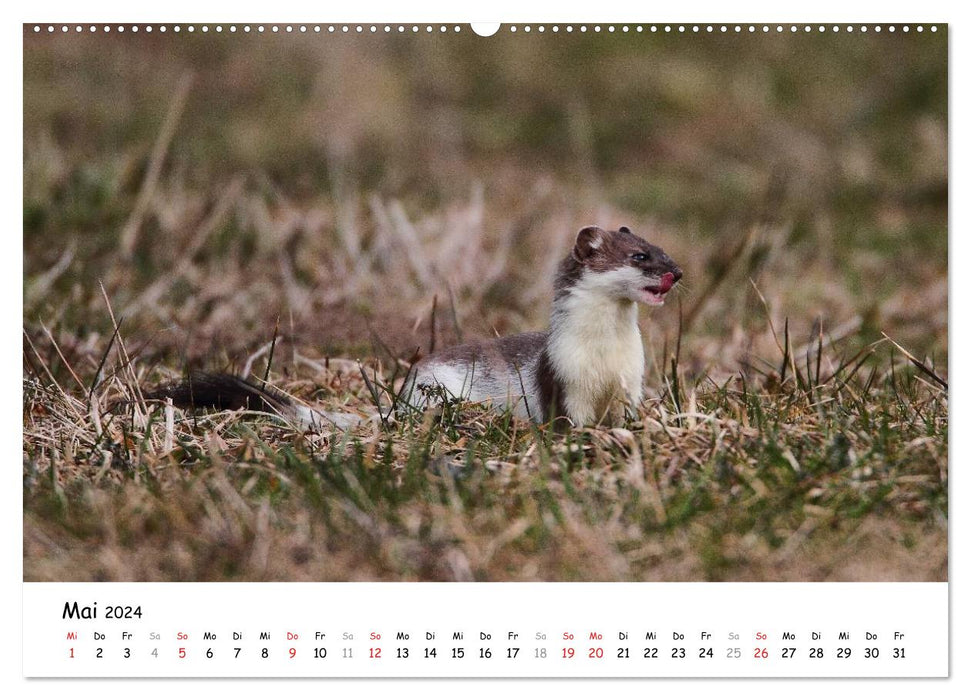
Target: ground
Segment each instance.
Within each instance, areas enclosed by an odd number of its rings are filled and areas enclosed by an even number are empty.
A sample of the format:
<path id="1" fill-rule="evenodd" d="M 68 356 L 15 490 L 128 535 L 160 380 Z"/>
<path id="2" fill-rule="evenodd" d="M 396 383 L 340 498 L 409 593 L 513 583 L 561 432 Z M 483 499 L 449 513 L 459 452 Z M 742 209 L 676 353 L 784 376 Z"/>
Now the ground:
<path id="1" fill-rule="evenodd" d="M 708 36 L 473 36 L 466 32 L 441 36 L 25 36 L 24 193 L 24 569 L 27 580 L 947 580 L 947 34 Z M 558 433 L 476 406 L 448 404 L 425 415 L 387 419 L 396 379 L 415 356 L 461 340 L 543 328 L 550 309 L 552 272 L 579 228 L 590 223 L 631 229 L 664 248 L 686 271 L 681 290 L 662 309 L 641 312 L 649 397 L 623 427 Z M 372 418 L 348 433 L 305 434 L 267 415 L 186 412 L 143 401 L 140 392 L 194 368 L 247 373 L 307 402 Z"/>

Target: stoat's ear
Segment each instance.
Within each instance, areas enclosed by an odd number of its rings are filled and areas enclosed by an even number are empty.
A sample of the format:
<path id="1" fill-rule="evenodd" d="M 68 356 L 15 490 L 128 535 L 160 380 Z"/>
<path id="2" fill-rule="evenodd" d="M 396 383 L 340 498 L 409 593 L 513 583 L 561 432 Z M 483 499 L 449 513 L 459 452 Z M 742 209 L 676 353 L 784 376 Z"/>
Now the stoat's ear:
<path id="1" fill-rule="evenodd" d="M 573 257 L 579 262 L 584 262 L 590 257 L 603 245 L 606 232 L 602 229 L 596 226 L 587 226 L 580 230 L 577 235 L 575 245 L 573 251 Z"/>
<path id="2" fill-rule="evenodd" d="M 622 233 L 630 234 L 631 233 L 630 229 L 626 226 L 622 226 L 619 228 L 619 232 Z"/>

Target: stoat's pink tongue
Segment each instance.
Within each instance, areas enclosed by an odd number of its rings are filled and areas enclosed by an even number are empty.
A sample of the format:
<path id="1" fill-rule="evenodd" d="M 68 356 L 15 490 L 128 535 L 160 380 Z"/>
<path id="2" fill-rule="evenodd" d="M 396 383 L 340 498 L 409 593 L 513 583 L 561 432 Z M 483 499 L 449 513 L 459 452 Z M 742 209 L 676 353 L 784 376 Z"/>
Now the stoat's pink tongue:
<path id="1" fill-rule="evenodd" d="M 673 287 L 674 281 L 674 277 L 673 273 L 668 272 L 663 274 L 661 278 L 660 293 L 666 293 Z"/>

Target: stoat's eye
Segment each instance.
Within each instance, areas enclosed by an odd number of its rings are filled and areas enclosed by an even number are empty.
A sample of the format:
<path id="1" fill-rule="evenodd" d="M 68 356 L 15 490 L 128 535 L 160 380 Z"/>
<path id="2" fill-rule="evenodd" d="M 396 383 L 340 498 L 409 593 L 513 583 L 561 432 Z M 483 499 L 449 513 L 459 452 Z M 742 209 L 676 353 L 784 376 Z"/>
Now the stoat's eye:
<path id="1" fill-rule="evenodd" d="M 650 256 L 645 253 L 639 252 L 631 255 L 631 257 L 634 261 L 641 262 L 645 262 L 649 260 Z"/>

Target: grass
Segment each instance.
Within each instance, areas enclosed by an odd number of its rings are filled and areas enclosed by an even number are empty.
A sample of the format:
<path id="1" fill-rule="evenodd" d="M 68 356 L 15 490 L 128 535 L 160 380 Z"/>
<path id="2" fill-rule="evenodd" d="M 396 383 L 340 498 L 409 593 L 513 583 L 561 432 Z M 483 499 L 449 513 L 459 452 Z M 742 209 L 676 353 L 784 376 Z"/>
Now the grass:
<path id="1" fill-rule="evenodd" d="M 947 500 L 946 457 L 947 405 L 945 392 L 905 365 L 849 378 L 847 370 L 827 382 L 798 387 L 798 380 L 773 374 L 751 381 L 738 376 L 719 386 L 706 381 L 675 401 L 674 393 L 650 401 L 626 428 L 580 430 L 563 435 L 480 407 L 447 402 L 440 410 L 386 427 L 374 422 L 349 434 L 305 435 L 266 417 L 222 413 L 177 417 L 169 430 L 160 405 L 132 421 L 103 419 L 100 438 L 83 404 L 36 382 L 28 383 L 25 397 L 35 454 L 24 466 L 29 555 L 45 548 L 41 532 L 57 532 L 60 555 L 31 560 L 33 576 L 64 577 L 84 559 L 86 576 L 111 579 L 315 579 L 606 580 L 779 578 L 800 580 L 867 576 L 940 577 L 945 563 L 917 546 L 943 543 Z M 324 371 L 325 384 L 353 397 L 344 409 L 372 412 L 361 375 Z M 883 571 L 878 559 L 894 548 L 905 552 L 911 569 Z"/>
<path id="2" fill-rule="evenodd" d="M 24 287 L 24 567 L 28 580 L 946 580 L 948 510 L 946 36 L 815 36 L 729 37 L 380 37 L 179 37 L 32 37 L 25 40 Z M 552 269 L 581 224 L 628 225 L 663 247 L 685 270 L 686 289 L 663 309 L 642 315 L 649 396 L 624 426 L 559 433 L 479 406 L 449 402 L 427 414 L 385 419 L 403 366 L 433 345 L 541 328 L 549 311 Z M 190 414 L 141 399 L 141 390 L 196 368 L 245 372 L 312 404 L 371 418 L 347 433 L 302 434 L 269 415 L 229 413 Z"/>

